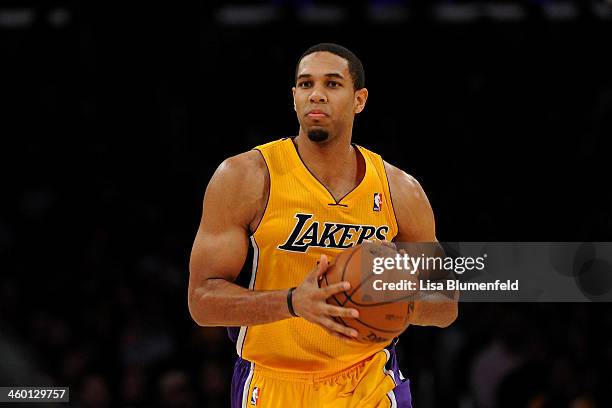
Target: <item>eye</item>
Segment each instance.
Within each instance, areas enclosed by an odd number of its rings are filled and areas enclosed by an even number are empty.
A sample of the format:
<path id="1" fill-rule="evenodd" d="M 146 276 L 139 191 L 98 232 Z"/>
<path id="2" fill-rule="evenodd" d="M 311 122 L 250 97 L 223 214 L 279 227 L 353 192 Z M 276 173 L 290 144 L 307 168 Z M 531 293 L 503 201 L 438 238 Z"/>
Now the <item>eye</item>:
<path id="1" fill-rule="evenodd" d="M 335 88 L 340 86 L 342 85 L 338 82 L 334 81 L 329 81 L 328 84 L 331 88 Z"/>
<path id="2" fill-rule="evenodd" d="M 303 82 L 299 82 L 297 85 L 298 88 L 307 88 L 311 86 L 311 81 L 301 81 Z"/>

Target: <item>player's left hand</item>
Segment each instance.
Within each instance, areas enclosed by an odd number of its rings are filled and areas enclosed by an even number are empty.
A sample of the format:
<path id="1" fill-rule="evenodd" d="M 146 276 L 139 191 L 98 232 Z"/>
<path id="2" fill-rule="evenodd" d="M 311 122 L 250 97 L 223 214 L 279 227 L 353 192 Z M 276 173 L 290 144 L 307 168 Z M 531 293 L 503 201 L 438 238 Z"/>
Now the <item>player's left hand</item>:
<path id="1" fill-rule="evenodd" d="M 326 302 L 326 299 L 338 293 L 348 290 L 350 287 L 350 283 L 345 281 L 336 283 L 323 288 L 319 288 L 318 281 L 324 274 L 329 265 L 326 255 L 321 255 L 318 265 L 309 273 L 301 284 L 294 290 L 293 297 L 293 308 L 297 315 L 322 327 L 333 336 L 343 339 L 355 339 L 358 335 L 357 331 L 337 322 L 333 317 L 358 318 L 359 313 L 356 309 L 331 305 Z"/>

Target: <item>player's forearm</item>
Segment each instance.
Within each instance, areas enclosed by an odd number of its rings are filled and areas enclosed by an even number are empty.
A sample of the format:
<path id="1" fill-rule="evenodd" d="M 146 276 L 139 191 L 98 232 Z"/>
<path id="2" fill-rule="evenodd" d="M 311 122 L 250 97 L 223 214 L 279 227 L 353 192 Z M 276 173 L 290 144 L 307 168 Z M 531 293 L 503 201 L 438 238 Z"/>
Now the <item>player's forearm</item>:
<path id="1" fill-rule="evenodd" d="M 427 296 L 421 300 L 415 301 L 410 317 L 410 324 L 422 326 L 428 326 L 447 327 L 455 321 L 458 315 L 458 292 L 451 297 L 440 293 L 436 293 Z"/>
<path id="2" fill-rule="evenodd" d="M 196 323 L 202 326 L 248 326 L 269 323 L 291 317 L 287 305 L 287 290 L 269 291 L 255 291 L 249 290 L 223 279 L 209 279 L 201 286 L 193 290 L 189 300 L 189 309 L 192 317 Z"/>
<path id="3" fill-rule="evenodd" d="M 423 326 L 428 326 L 447 327 L 456 320 L 458 313 L 458 303 L 459 291 L 440 290 L 439 291 L 424 293 L 422 297 L 415 302 L 410 318 L 411 324 Z M 453 274 L 442 268 L 438 270 L 434 267 L 419 270 L 418 277 L 419 281 L 445 282 L 453 278 Z M 447 256 L 440 244 L 437 243 L 428 249 L 429 255 L 443 260 Z"/>

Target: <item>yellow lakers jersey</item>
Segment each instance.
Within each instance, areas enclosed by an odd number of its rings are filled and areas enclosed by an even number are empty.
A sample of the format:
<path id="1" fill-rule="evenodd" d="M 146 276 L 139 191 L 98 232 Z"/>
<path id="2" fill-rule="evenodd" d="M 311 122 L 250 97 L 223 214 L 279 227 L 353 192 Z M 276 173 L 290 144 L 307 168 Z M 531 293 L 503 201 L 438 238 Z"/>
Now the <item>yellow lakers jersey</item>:
<path id="1" fill-rule="evenodd" d="M 366 166 L 365 174 L 359 185 L 337 202 L 331 194 L 304 165 L 292 140 L 286 138 L 256 147 L 262 154 L 269 171 L 270 181 L 269 199 L 260 223 L 251 237 L 254 253 L 253 265 L 249 288 L 253 290 L 280 290 L 299 285 L 324 252 L 331 261 L 343 250 L 367 240 L 392 240 L 397 234 L 398 228 L 392 204 L 387 177 L 381 157 L 360 146 L 355 146 L 364 158 Z M 336 372 L 357 363 L 385 347 L 385 343 L 369 344 L 340 340 L 330 335 L 321 327 L 302 318 L 293 318 L 266 324 L 240 328 L 236 344 L 238 355 L 261 366 L 284 371 L 307 372 Z"/>

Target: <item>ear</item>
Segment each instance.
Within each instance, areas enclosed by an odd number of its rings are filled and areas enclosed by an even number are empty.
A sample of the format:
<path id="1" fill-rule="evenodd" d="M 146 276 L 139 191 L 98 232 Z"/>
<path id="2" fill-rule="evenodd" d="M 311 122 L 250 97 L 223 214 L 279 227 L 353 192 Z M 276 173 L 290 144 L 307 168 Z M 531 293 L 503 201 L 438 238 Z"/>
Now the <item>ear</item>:
<path id="1" fill-rule="evenodd" d="M 357 114 L 363 111 L 368 97 L 368 90 L 365 88 L 363 88 L 356 91 L 355 90 L 354 105 L 354 110 L 355 114 Z"/>
<path id="2" fill-rule="evenodd" d="M 293 87 L 292 88 L 293 105 L 294 111 L 297 111 L 295 100 L 295 95 L 296 89 L 297 88 Z"/>

